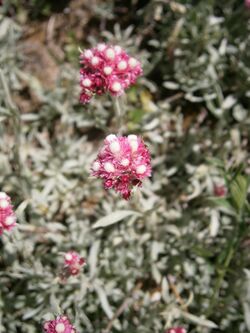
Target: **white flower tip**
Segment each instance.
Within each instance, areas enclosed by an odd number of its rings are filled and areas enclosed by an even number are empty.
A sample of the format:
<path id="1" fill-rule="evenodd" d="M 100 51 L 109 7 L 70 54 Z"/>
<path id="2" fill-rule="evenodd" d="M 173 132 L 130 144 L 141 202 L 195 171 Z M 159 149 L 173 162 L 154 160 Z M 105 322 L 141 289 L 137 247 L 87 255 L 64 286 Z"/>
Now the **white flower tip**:
<path id="1" fill-rule="evenodd" d="M 1 199 L 0 202 L 0 208 L 3 208 L 4 209 L 8 207 L 9 206 L 9 202 L 5 199 Z"/>
<path id="2" fill-rule="evenodd" d="M 83 54 L 86 59 L 90 59 L 93 55 L 91 50 L 86 50 L 86 52 L 85 50 Z"/>
<path id="3" fill-rule="evenodd" d="M 91 64 L 94 66 L 98 65 L 100 60 L 99 57 L 94 56 L 91 61 Z"/>
<path id="4" fill-rule="evenodd" d="M 144 165 L 139 165 L 138 167 L 137 165 L 136 172 L 138 174 L 144 174 L 146 170 L 146 166 Z"/>
<path id="5" fill-rule="evenodd" d="M 111 60 L 113 60 L 115 57 L 115 53 L 113 49 L 112 48 L 108 48 L 105 53 L 107 58 Z"/>
<path id="6" fill-rule="evenodd" d="M 117 139 L 117 136 L 113 134 L 109 134 L 106 138 L 107 141 L 110 142 Z"/>
<path id="7" fill-rule="evenodd" d="M 8 216 L 5 220 L 4 224 L 8 226 L 15 224 L 15 220 L 16 221 L 14 216 Z"/>
<path id="8" fill-rule="evenodd" d="M 64 333 L 65 331 L 65 325 L 62 323 L 58 323 L 55 327 L 55 331 L 58 333 Z"/>
<path id="9" fill-rule="evenodd" d="M 104 43 L 101 43 L 97 45 L 98 52 L 99 51 L 101 52 L 105 50 L 106 46 Z"/>
<path id="10" fill-rule="evenodd" d="M 125 158 L 126 159 L 122 159 L 121 164 L 121 165 L 125 167 L 129 165 L 130 163 L 129 159 Z"/>
<path id="11" fill-rule="evenodd" d="M 181 331 L 181 333 L 186 333 L 186 329 L 182 328 Z"/>
<path id="12" fill-rule="evenodd" d="M 123 60 L 119 62 L 117 66 L 118 70 L 125 70 L 127 67 L 127 62 Z"/>
<path id="13" fill-rule="evenodd" d="M 114 49 L 116 53 L 116 54 L 120 54 L 122 50 L 122 48 L 118 45 L 116 45 L 115 44 Z"/>
<path id="14" fill-rule="evenodd" d="M 128 140 L 131 141 L 137 141 L 138 138 L 137 135 L 131 134 L 129 135 L 128 136 Z"/>
<path id="15" fill-rule="evenodd" d="M 82 81 L 83 86 L 86 87 L 90 87 L 92 83 L 92 81 L 90 79 L 86 78 Z"/>
<path id="16" fill-rule="evenodd" d="M 94 171 L 98 171 L 100 168 L 100 163 L 97 161 L 96 160 L 93 164 L 92 168 Z"/>
<path id="17" fill-rule="evenodd" d="M 4 192 L 0 192 L 0 199 L 4 199 L 7 198 L 7 194 Z"/>
<path id="18" fill-rule="evenodd" d="M 132 152 L 133 152 L 137 151 L 138 147 L 138 139 L 136 135 L 129 135 L 128 138 L 129 144 L 131 148 Z"/>
<path id="19" fill-rule="evenodd" d="M 72 255 L 70 253 L 66 253 L 64 258 L 66 258 L 64 259 L 68 261 L 72 260 Z"/>
<path id="20" fill-rule="evenodd" d="M 128 62 L 129 66 L 132 68 L 136 67 L 137 63 L 137 60 L 134 58 L 130 58 Z"/>
<path id="21" fill-rule="evenodd" d="M 103 70 L 104 74 L 106 75 L 110 75 L 112 72 L 112 67 L 108 66 L 105 66 Z"/>
<path id="22" fill-rule="evenodd" d="M 111 87 L 111 89 L 113 92 L 117 92 L 121 91 L 122 87 L 120 83 L 118 82 L 114 82 Z"/>
<path id="23" fill-rule="evenodd" d="M 114 165 L 110 162 L 106 162 L 105 164 L 104 162 L 104 168 L 106 172 L 110 172 L 111 173 L 115 171 Z"/>
<path id="24" fill-rule="evenodd" d="M 129 142 L 132 152 L 136 152 L 138 148 L 138 144 L 137 141 L 131 141 Z"/>
<path id="25" fill-rule="evenodd" d="M 119 152 L 120 152 L 120 145 L 118 141 L 116 140 L 114 141 L 112 141 L 109 146 L 110 150 L 113 154 L 115 154 Z"/>

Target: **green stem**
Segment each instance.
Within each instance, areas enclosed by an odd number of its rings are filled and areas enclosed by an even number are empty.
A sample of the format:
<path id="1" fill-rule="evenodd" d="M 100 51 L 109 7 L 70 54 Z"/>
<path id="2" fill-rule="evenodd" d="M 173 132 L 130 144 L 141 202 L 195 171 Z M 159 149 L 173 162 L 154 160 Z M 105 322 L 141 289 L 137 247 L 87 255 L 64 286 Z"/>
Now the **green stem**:
<path id="1" fill-rule="evenodd" d="M 240 230 L 240 216 L 236 216 L 236 227 L 233 234 L 228 247 L 228 251 L 223 265 L 220 269 L 218 275 L 215 285 L 214 290 L 210 304 L 210 305 L 206 313 L 206 316 L 209 317 L 213 312 L 216 305 L 217 304 L 222 284 L 231 262 L 237 249 L 241 239 Z"/>

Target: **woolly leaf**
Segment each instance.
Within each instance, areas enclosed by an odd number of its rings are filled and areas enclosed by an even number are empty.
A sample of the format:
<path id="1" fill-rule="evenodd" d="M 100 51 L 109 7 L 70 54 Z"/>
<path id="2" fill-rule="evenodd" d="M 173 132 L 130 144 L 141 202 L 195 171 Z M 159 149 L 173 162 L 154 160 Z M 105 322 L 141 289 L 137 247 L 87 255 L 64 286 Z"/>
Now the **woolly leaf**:
<path id="1" fill-rule="evenodd" d="M 232 199 L 233 204 L 234 206 L 237 210 L 239 212 L 241 211 L 246 201 L 247 191 L 249 182 L 247 177 L 244 176 L 240 174 L 238 174 L 231 183 L 230 186 L 230 191 Z"/>
<path id="2" fill-rule="evenodd" d="M 203 326 L 209 328 L 217 328 L 218 326 L 213 322 L 204 318 L 205 317 L 199 317 L 194 315 L 190 313 L 184 312 L 182 312 L 183 317 L 184 317 L 190 321 L 201 326 Z"/>
<path id="3" fill-rule="evenodd" d="M 123 211 L 119 211 L 113 212 L 110 214 L 98 220 L 93 226 L 94 230 L 96 228 L 101 228 L 109 226 L 118 222 L 129 216 L 133 215 L 135 216 L 139 216 L 141 215 L 137 212 L 129 210 L 121 210 Z"/>
<path id="4" fill-rule="evenodd" d="M 226 198 L 211 197 L 210 199 L 209 197 L 209 201 L 215 206 L 223 208 L 226 210 L 231 212 L 233 208 L 233 207 L 228 199 Z"/>

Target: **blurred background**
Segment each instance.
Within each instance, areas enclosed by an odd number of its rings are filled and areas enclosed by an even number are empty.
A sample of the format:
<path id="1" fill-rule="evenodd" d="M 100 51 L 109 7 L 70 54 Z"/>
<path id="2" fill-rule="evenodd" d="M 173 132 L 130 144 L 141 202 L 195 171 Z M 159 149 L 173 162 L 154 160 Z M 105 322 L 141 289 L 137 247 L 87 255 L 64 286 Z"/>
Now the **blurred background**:
<path id="1" fill-rule="evenodd" d="M 242 0 L 175 0 L 88 1 L 2 0 L 0 11 L 0 188 L 12 197 L 19 224 L 13 234 L 4 234 L 0 239 L 0 333 L 42 332 L 42 322 L 61 312 L 69 316 L 79 332 L 163 333 L 172 326 L 184 326 L 189 333 L 250 332 L 250 247 L 248 189 L 250 169 L 249 141 L 250 55 L 250 2 Z M 100 180 L 90 178 L 90 167 L 106 135 L 117 131 L 113 104 L 108 96 L 96 97 L 87 105 L 79 105 L 79 50 L 94 46 L 100 42 L 120 45 L 143 63 L 144 74 L 126 94 L 124 123 L 126 134 L 132 133 L 143 136 L 152 154 L 153 175 L 129 201 L 122 200 L 117 194 L 103 189 Z M 58 278 L 63 259 L 63 252 L 74 249 L 88 260 L 84 272 L 63 282 Z M 107 227 L 92 228 L 98 221 Z"/>

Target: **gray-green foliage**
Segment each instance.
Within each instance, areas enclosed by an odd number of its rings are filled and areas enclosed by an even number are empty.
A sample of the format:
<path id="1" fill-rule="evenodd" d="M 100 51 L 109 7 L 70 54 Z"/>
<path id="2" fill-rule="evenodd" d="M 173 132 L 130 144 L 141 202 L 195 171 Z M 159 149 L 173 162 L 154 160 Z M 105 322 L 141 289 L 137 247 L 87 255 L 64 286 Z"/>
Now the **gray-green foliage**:
<path id="1" fill-rule="evenodd" d="M 143 136 L 152 154 L 153 176 L 127 203 L 112 192 L 106 193 L 98 180 L 89 177 L 90 166 L 105 135 L 116 130 L 116 121 L 110 100 L 106 97 L 96 98 L 87 106 L 78 106 L 78 69 L 75 64 L 65 63 L 60 65 L 58 79 L 53 89 L 48 89 L 34 74 L 24 70 L 26 60 L 22 57 L 21 28 L 10 18 L 0 16 L 0 64 L 1 68 L 0 97 L 0 181 L 1 189 L 11 194 L 20 226 L 12 233 L 0 237 L 0 331 L 10 333 L 23 332 L 33 333 L 41 331 L 41 322 L 62 311 L 68 314 L 80 332 L 100 332 L 105 329 L 120 306 L 124 304 L 121 315 L 113 321 L 112 332 L 161 332 L 172 325 L 187 326 L 189 332 L 249 332 L 249 242 L 246 225 L 249 221 L 249 206 L 244 204 L 248 181 L 242 170 L 234 178 L 232 166 L 247 162 L 250 119 L 247 113 L 249 76 L 248 20 L 243 5 L 236 1 L 222 2 L 216 7 L 215 1 L 185 1 L 179 2 L 151 1 L 141 8 L 135 0 L 133 11 L 138 10 L 138 25 L 134 28 L 121 29 L 117 23 L 112 31 L 103 31 L 102 35 L 105 40 L 121 44 L 143 60 L 146 75 L 137 86 L 128 92 L 126 109 L 129 132 L 135 131 Z M 83 274 L 62 285 L 58 278 L 63 252 L 72 249 L 79 251 L 87 260 L 88 265 Z M 18 107 L 18 96 L 22 96 L 24 87 L 39 100 L 29 113 Z M 224 183 L 223 176 L 229 189 L 228 199 L 207 200 L 213 193 L 214 184 Z M 100 8 L 93 13 L 100 22 L 111 7 L 100 12 Z M 215 157 L 221 158 L 223 167 L 218 162 L 209 160 Z M 98 40 L 92 36 L 88 41 L 93 44 Z M 118 20 L 114 13 L 109 20 Z M 237 238 L 232 237 L 237 229 Z"/>

